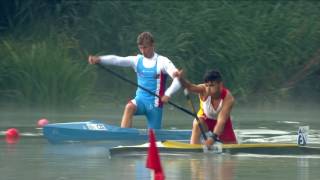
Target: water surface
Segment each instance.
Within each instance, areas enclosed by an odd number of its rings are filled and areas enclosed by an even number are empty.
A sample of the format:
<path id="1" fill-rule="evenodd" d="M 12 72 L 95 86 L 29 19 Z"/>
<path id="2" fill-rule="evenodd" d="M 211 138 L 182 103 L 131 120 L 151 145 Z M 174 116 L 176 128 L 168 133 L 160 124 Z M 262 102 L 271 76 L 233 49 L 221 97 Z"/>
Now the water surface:
<path id="1" fill-rule="evenodd" d="M 109 116 L 105 113 L 59 113 L 19 112 L 7 111 L 0 114 L 0 179 L 8 180 L 25 179 L 59 180 L 112 179 L 151 179 L 151 171 L 145 167 L 146 156 L 125 156 L 109 157 L 108 149 L 115 146 L 142 143 L 133 141 L 127 142 L 105 141 L 99 142 L 51 144 L 44 139 L 41 132 L 36 126 L 37 120 L 45 116 L 52 122 L 64 122 L 95 119 L 100 119 L 112 124 L 118 124 L 122 111 L 121 107 L 110 111 Z M 245 154 L 237 155 L 188 154 L 184 155 L 161 155 L 162 164 L 167 179 L 216 179 L 233 180 L 280 179 L 315 180 L 320 176 L 320 159 L 316 156 L 258 156 Z M 312 109 L 289 110 L 269 109 L 258 110 L 242 109 L 235 109 L 233 114 L 236 131 L 239 139 L 244 143 L 261 143 L 266 142 L 279 143 L 286 142 L 295 143 L 298 126 L 310 125 L 309 139 L 312 146 L 320 146 L 320 138 L 319 111 Z M 178 128 L 185 129 L 191 127 L 192 118 L 173 109 L 167 108 L 164 123 L 165 128 Z M 5 142 L 4 131 L 10 127 L 17 127 L 21 134 L 20 140 L 15 144 L 9 144 Z M 144 118 L 135 118 L 135 126 L 144 127 Z"/>

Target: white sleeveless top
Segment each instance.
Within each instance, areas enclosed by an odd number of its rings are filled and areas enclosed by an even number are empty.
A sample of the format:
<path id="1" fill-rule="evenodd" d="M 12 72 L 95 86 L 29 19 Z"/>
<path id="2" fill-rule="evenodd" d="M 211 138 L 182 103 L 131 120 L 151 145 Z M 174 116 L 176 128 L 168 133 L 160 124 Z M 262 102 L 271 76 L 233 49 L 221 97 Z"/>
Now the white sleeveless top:
<path id="1" fill-rule="evenodd" d="M 217 119 L 217 117 L 222 108 L 223 100 L 224 99 L 221 99 L 217 108 L 218 109 L 214 109 L 214 108 L 211 102 L 211 96 L 208 96 L 206 100 L 205 101 L 201 101 L 203 111 L 207 118 L 208 117 L 210 119 Z"/>
<path id="2" fill-rule="evenodd" d="M 227 93 L 227 89 L 223 88 L 222 93 L 221 91 L 220 101 L 218 106 L 215 110 L 211 102 L 211 96 L 208 96 L 204 102 L 200 97 L 200 108 L 198 112 L 198 116 L 200 116 L 200 117 L 204 115 L 208 118 L 211 119 L 217 119 L 218 115 L 222 108 L 224 99 Z"/>

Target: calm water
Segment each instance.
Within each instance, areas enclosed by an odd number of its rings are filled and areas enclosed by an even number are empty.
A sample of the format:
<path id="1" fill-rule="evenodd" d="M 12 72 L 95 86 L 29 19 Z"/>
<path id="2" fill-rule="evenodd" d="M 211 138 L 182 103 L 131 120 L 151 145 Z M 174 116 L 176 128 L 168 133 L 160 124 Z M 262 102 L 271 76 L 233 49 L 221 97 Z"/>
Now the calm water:
<path id="1" fill-rule="evenodd" d="M 122 112 L 121 108 L 110 111 L 110 115 L 91 113 L 65 113 L 67 114 L 24 112 L 1 112 L 0 119 L 0 180 L 33 179 L 63 180 L 108 179 L 151 179 L 151 172 L 145 166 L 146 156 L 120 156 L 109 158 L 108 153 L 108 148 L 118 145 L 138 144 L 142 142 L 116 142 L 110 141 L 102 142 L 80 143 L 50 144 L 41 136 L 41 129 L 35 128 L 36 120 L 45 116 L 52 122 L 62 122 L 95 119 L 101 119 L 114 124 L 119 124 L 118 119 Z M 314 180 L 320 177 L 320 157 L 301 157 L 255 156 L 245 154 L 235 156 L 225 155 L 199 154 L 197 155 L 170 155 L 161 156 L 162 164 L 167 179 L 211 179 L 232 180 L 281 179 Z M 312 146 L 320 146 L 320 126 L 319 117 L 320 113 L 316 107 L 312 109 L 295 108 L 283 110 L 276 108 L 254 110 L 242 109 L 234 109 L 234 125 L 242 142 L 296 142 L 296 133 L 298 126 L 309 125 L 311 129 L 309 139 Z M 165 128 L 188 128 L 192 125 L 190 117 L 174 110 L 166 109 Z M 4 131 L 10 127 L 17 127 L 21 133 L 21 139 L 15 144 L 7 144 L 4 137 Z M 143 126 L 144 122 L 137 118 L 135 124 L 137 126 Z"/>

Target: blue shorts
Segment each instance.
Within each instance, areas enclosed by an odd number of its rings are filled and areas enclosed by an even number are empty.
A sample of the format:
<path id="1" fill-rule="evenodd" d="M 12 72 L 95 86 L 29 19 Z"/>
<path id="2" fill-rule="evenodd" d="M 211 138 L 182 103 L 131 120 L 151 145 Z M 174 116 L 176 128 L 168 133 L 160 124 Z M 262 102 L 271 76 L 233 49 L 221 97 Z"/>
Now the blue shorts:
<path id="1" fill-rule="evenodd" d="M 137 108 L 135 114 L 133 115 L 145 115 L 147 118 L 148 124 L 148 128 L 157 129 L 161 129 L 162 116 L 163 108 L 155 107 L 154 102 L 154 98 L 153 100 L 143 99 L 136 97 L 135 96 L 136 108 Z"/>

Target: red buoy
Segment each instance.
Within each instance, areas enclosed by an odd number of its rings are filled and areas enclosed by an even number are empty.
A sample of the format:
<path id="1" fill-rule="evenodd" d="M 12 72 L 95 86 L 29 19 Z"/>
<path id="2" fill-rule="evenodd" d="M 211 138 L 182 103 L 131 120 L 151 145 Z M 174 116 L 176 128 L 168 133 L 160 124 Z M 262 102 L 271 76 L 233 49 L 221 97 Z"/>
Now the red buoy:
<path id="1" fill-rule="evenodd" d="M 18 140 L 20 135 L 19 131 L 15 128 L 11 128 L 7 130 L 6 133 L 6 142 L 10 144 L 16 143 Z"/>

